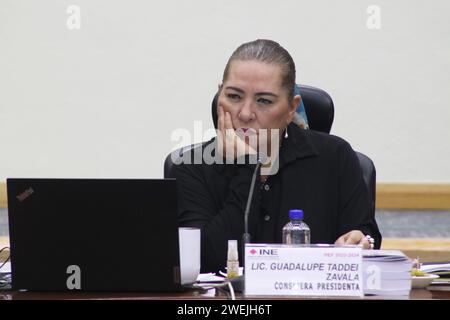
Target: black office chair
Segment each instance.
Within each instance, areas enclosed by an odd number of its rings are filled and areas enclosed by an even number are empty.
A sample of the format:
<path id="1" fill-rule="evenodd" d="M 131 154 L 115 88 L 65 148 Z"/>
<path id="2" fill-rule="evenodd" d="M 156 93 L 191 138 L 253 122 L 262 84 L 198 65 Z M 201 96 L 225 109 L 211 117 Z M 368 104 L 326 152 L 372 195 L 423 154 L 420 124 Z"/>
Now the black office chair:
<path id="1" fill-rule="evenodd" d="M 310 129 L 322 132 L 329 133 L 331 129 L 334 118 L 334 105 L 332 99 L 328 93 L 318 88 L 304 85 L 300 85 L 300 90 L 309 124 Z M 373 163 L 370 158 L 360 152 L 356 152 L 358 157 L 363 174 L 363 178 L 369 190 L 370 203 L 372 212 L 375 212 L 376 171 Z M 182 154 L 188 150 L 201 146 L 201 142 L 175 150 L 167 156 L 164 165 L 164 178 L 173 178 L 174 176 L 172 159 L 180 159 Z M 217 104 L 218 94 L 216 93 L 211 106 L 212 117 L 216 130 L 218 118 L 217 111 Z"/>

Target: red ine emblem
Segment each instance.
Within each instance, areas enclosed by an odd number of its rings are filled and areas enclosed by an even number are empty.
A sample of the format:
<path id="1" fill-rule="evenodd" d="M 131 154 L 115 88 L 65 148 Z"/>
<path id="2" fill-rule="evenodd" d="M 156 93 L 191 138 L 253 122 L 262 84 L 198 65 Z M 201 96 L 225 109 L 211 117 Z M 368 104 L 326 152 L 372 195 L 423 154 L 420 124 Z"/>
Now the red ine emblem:
<path id="1" fill-rule="evenodd" d="M 253 249 L 249 251 L 251 252 L 250 253 L 253 255 L 257 253 L 258 252 L 254 249 Z"/>

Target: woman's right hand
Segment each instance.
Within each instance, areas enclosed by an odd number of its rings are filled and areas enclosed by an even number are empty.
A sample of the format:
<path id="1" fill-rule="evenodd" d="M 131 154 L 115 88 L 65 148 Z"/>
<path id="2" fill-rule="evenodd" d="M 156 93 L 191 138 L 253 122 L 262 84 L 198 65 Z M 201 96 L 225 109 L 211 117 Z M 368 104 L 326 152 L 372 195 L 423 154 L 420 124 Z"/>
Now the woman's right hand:
<path id="1" fill-rule="evenodd" d="M 221 151 L 223 157 L 227 159 L 235 159 L 243 156 L 249 154 L 257 154 L 256 150 L 250 146 L 236 134 L 235 129 L 233 125 L 230 113 L 224 110 L 223 106 L 219 105 L 218 108 L 218 132 L 217 136 L 218 142 L 218 149 L 220 153 Z"/>

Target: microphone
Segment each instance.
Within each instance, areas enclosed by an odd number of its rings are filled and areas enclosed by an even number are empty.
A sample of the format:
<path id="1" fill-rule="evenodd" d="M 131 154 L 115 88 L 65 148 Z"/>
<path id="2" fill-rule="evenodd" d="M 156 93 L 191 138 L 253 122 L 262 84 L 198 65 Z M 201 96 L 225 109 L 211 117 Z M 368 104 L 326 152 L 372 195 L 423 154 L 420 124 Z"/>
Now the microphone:
<path id="1" fill-rule="evenodd" d="M 257 155 L 257 163 L 253 173 L 250 189 L 244 214 L 244 233 L 242 236 L 242 255 L 243 269 L 245 273 L 245 245 L 250 242 L 251 238 L 250 234 L 248 230 L 248 219 L 252 201 L 256 179 L 257 173 L 263 163 L 265 163 L 267 157 L 263 154 L 259 153 Z M 236 277 L 231 279 L 230 282 L 233 286 L 234 290 L 238 292 L 245 292 L 245 279 L 243 275 Z"/>
<path id="2" fill-rule="evenodd" d="M 248 219 L 250 211 L 256 180 L 257 173 L 266 157 L 264 154 L 258 152 L 257 157 L 257 164 L 254 170 L 251 182 L 250 189 L 244 214 L 244 233 L 242 237 L 242 259 L 244 268 L 245 270 L 245 244 L 250 243 L 251 238 L 250 234 L 248 230 Z"/>

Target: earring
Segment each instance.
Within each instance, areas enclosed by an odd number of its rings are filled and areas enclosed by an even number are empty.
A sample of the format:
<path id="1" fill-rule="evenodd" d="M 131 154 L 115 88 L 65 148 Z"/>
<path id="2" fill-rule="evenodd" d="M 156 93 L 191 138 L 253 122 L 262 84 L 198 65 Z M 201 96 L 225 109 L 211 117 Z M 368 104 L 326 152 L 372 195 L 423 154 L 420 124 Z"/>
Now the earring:
<path id="1" fill-rule="evenodd" d="M 288 131 L 286 126 L 284 138 L 287 139 L 288 137 Z"/>

